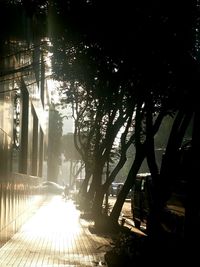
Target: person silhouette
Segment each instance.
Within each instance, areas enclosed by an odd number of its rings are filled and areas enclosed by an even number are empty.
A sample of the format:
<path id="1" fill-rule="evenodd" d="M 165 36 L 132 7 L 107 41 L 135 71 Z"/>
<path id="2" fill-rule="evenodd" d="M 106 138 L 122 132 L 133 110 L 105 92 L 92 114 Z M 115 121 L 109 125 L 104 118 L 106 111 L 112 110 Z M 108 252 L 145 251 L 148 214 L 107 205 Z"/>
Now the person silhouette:
<path id="1" fill-rule="evenodd" d="M 66 184 L 64 188 L 64 198 L 67 199 L 69 198 L 69 186 Z"/>

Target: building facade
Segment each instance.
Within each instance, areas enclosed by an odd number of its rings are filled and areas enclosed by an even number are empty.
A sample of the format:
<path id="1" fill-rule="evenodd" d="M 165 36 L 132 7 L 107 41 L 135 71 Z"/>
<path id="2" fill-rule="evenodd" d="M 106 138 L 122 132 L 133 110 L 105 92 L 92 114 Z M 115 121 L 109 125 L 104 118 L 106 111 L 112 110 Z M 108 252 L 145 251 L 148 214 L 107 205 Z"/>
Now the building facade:
<path id="1" fill-rule="evenodd" d="M 44 196 L 40 195 L 38 184 L 45 178 L 43 174 L 47 172 L 44 169 L 47 157 L 48 137 L 49 94 L 47 86 L 47 78 L 48 68 L 47 64 L 48 58 L 45 48 L 46 42 L 42 40 L 36 44 L 32 44 L 13 39 L 5 44 L 1 53 L 0 68 L 0 246 L 10 238 L 19 228 L 29 215 L 33 207 L 40 204 Z"/>

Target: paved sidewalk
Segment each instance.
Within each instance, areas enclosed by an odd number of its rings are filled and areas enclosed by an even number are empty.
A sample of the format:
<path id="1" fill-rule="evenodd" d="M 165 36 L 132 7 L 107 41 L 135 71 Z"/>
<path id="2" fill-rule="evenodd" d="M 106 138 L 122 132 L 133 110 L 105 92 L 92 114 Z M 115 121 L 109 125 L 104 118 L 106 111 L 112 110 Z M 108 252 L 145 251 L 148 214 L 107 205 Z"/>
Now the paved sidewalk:
<path id="1" fill-rule="evenodd" d="M 40 208 L 35 213 L 7 243 L 0 248 L 0 266 L 3 267 L 9 266 L 18 267 L 56 267 L 61 266 L 66 267 L 84 266 L 82 267 L 99 266 L 106 266 L 104 259 L 104 255 L 109 246 L 109 239 L 90 233 L 88 229 L 89 223 L 87 221 L 80 219 L 80 214 L 71 200 L 65 201 L 59 196 L 55 196 L 46 200 Z"/>

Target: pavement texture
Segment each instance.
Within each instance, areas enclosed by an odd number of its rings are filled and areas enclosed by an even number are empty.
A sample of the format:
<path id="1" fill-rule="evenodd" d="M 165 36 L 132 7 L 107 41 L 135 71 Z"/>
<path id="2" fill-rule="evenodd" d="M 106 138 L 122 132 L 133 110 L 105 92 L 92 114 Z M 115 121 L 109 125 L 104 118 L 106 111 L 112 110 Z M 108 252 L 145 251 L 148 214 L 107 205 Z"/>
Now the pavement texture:
<path id="1" fill-rule="evenodd" d="M 91 234 L 88 228 L 91 223 L 80 218 L 80 213 L 76 208 L 74 204 L 71 200 L 65 200 L 58 196 L 49 196 L 41 206 L 40 208 L 34 211 L 32 216 L 11 239 L 0 248 L 0 266 L 3 267 L 9 266 L 16 267 L 56 267 L 61 266 L 66 267 L 84 266 L 82 267 L 101 266 L 107 266 L 104 259 L 104 255 L 107 250 L 109 250 L 111 240 L 107 237 Z"/>

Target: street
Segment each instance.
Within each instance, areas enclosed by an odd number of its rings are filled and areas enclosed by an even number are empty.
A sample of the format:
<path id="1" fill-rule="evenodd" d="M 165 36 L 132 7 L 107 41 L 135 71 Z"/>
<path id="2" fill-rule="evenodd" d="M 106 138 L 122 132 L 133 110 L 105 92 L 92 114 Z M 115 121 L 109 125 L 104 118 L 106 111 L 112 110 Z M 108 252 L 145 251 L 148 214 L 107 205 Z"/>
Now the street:
<path id="1" fill-rule="evenodd" d="M 125 225 L 133 231 L 137 233 L 142 235 L 146 235 L 145 233 L 134 226 L 133 218 L 131 210 L 131 199 L 126 199 L 122 208 L 121 217 L 123 217 L 125 220 Z M 112 208 L 116 201 L 116 197 L 114 196 L 109 196 L 109 200 L 108 201 Z M 145 225 L 143 225 L 142 224 L 141 229 L 144 228 L 145 231 Z"/>
<path id="2" fill-rule="evenodd" d="M 130 199 L 126 199 L 126 200 L 122 208 L 122 213 L 121 215 L 128 218 L 132 219 L 131 206 L 131 201 Z M 108 201 L 110 206 L 113 207 L 116 201 L 116 197 L 114 196 L 109 196 L 109 200 Z"/>

